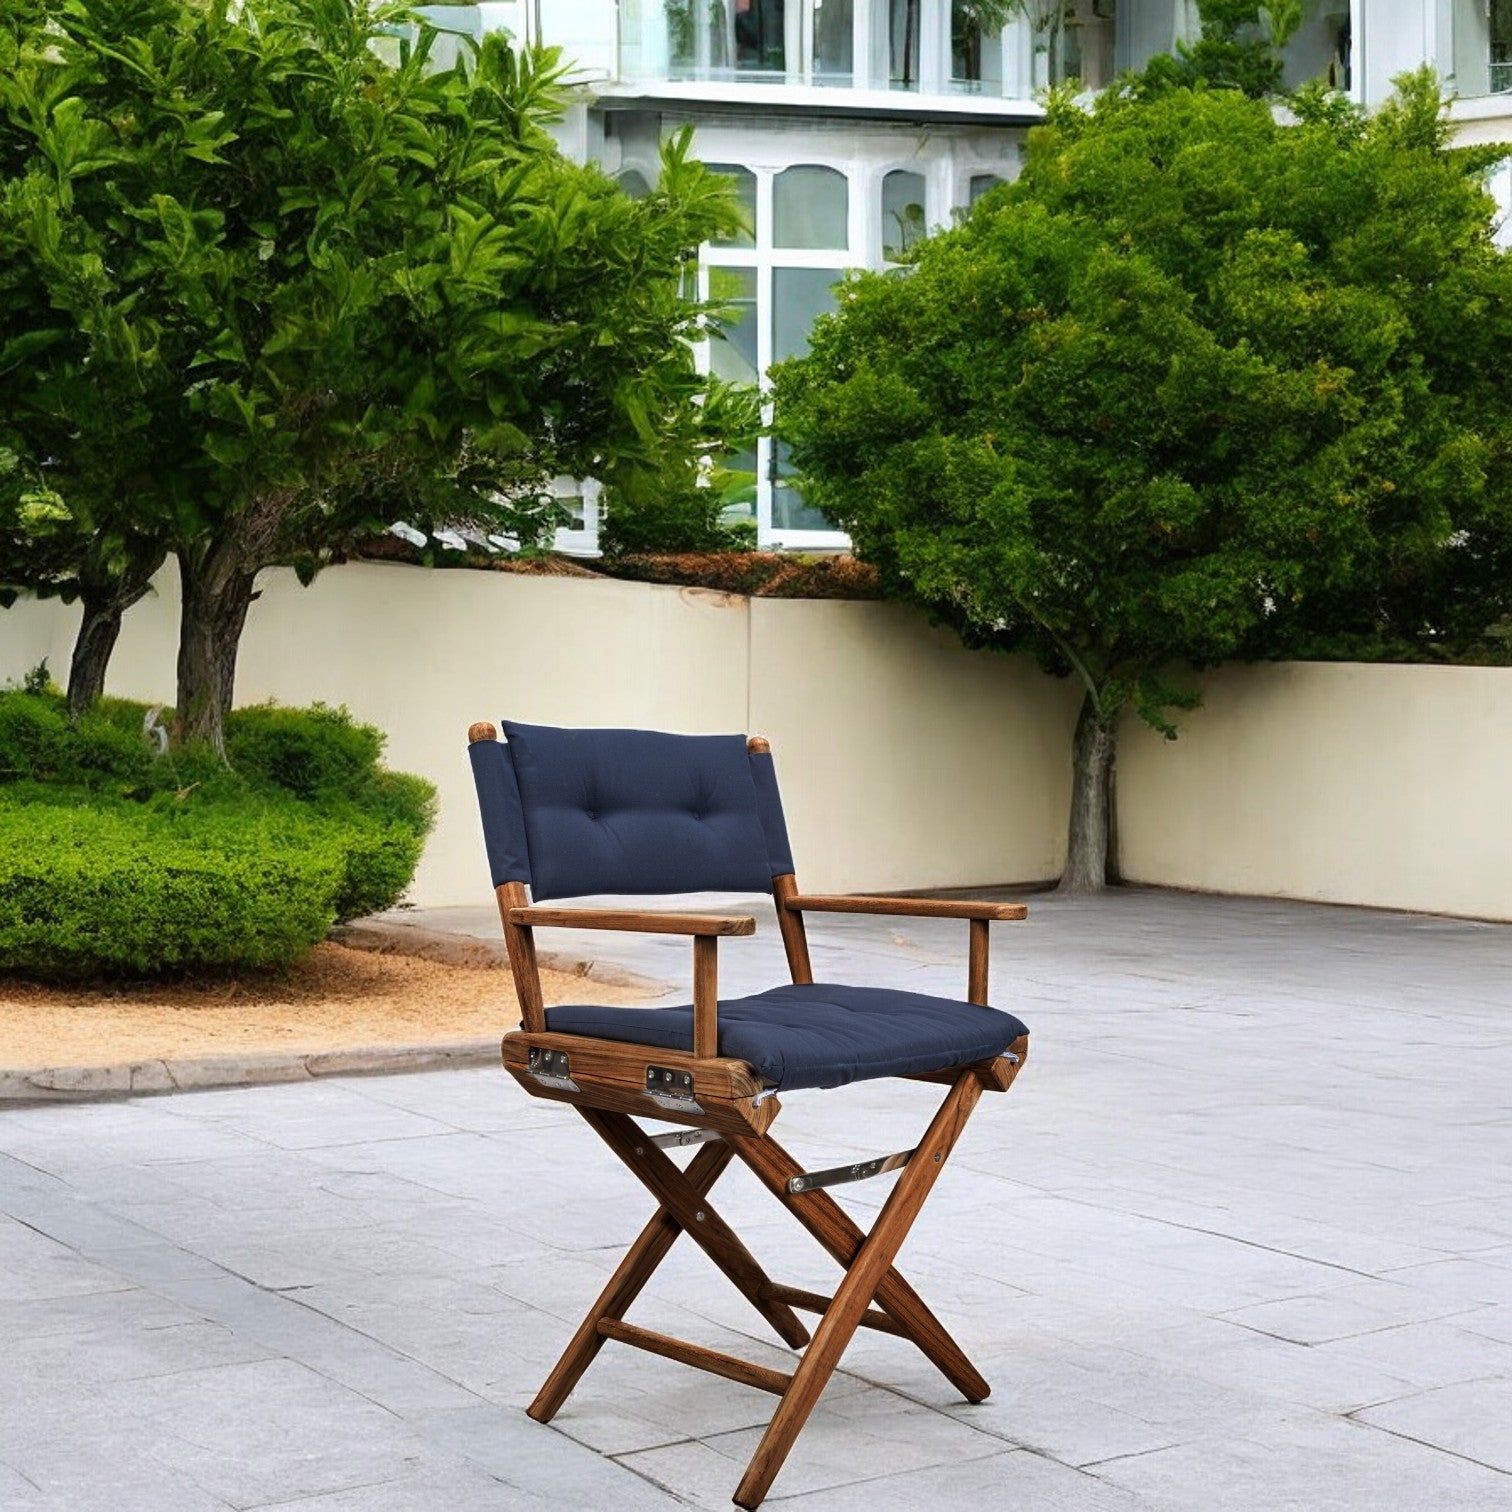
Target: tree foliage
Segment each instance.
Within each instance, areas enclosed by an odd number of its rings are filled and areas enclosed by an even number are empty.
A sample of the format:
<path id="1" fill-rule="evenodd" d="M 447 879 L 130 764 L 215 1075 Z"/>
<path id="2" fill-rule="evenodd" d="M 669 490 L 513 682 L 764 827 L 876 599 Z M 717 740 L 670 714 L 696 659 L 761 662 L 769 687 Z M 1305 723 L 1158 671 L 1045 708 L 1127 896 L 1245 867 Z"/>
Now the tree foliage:
<path id="1" fill-rule="evenodd" d="M 1169 88 L 1207 87 L 1236 89 L 1256 99 L 1274 95 L 1282 88 L 1283 65 L 1279 53 L 1303 22 L 1303 0 L 1270 0 L 1269 6 L 1257 0 L 1198 0 L 1199 34 L 1195 40 L 1178 42 L 1174 53 L 1155 57 L 1134 85 L 1145 94 Z"/>
<path id="2" fill-rule="evenodd" d="M 778 429 L 792 443 L 809 498 L 846 527 L 890 588 L 953 622 L 970 642 L 1030 650 L 1053 673 L 1075 672 L 1086 689 L 1084 720 L 1107 732 L 1124 706 L 1169 732 L 1169 710 L 1191 700 L 1168 685 L 1164 667 L 1242 657 L 1455 647 L 1476 636 L 1512 602 L 1512 420 L 1501 375 L 1512 326 L 1512 262 L 1493 246 L 1483 158 L 1449 150 L 1436 81 L 1426 73 L 1402 80 L 1396 97 L 1372 117 L 1321 90 L 1295 100 L 1296 124 L 1280 125 L 1267 105 L 1231 89 L 1109 92 L 1088 115 L 1060 96 L 1031 140 L 1021 179 L 984 200 L 961 225 L 924 243 L 902 275 L 858 275 L 844 287 L 839 312 L 817 326 L 809 355 L 775 370 Z"/>
<path id="3" fill-rule="evenodd" d="M 735 214 L 721 185 L 688 157 L 686 134 L 667 145 L 660 185 L 638 201 L 558 153 L 547 129 L 559 113 L 561 67 L 550 51 L 516 52 L 494 35 L 450 70 L 430 66 L 431 32 L 412 11 L 362 0 L 0 0 L 0 442 L 40 472 L 89 537 L 113 528 L 160 542 L 178 558 L 184 597 L 178 708 L 187 733 L 220 741 L 237 645 L 258 570 L 281 560 L 312 570 L 353 536 L 396 518 L 481 524 L 528 538 L 554 523 L 541 485 L 555 473 L 593 473 L 613 481 L 661 465 L 703 388 L 684 341 L 699 317 L 678 286 L 687 255 Z M 416 34 L 413 48 L 397 49 L 395 31 Z"/>

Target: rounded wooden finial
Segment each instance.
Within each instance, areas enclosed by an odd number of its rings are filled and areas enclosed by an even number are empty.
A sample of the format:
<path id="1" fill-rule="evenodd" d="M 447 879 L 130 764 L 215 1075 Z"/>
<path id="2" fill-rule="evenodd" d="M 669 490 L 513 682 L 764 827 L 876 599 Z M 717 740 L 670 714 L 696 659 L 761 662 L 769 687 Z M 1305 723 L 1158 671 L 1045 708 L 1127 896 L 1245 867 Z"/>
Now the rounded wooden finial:
<path id="1" fill-rule="evenodd" d="M 748 753 L 757 754 L 770 754 L 770 744 L 766 737 L 755 735 L 749 735 L 747 743 Z"/>
<path id="2" fill-rule="evenodd" d="M 497 740 L 497 729 L 491 722 L 478 722 L 471 725 L 468 730 L 468 738 L 470 744 L 475 742 Z"/>

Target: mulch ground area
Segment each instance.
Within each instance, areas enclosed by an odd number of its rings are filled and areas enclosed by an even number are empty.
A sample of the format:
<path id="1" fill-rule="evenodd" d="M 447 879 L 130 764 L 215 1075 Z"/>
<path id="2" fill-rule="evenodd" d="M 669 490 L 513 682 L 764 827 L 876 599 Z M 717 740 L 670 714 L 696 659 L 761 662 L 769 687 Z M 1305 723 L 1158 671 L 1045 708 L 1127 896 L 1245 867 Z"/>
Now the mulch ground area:
<path id="1" fill-rule="evenodd" d="M 384 1046 L 458 1043 L 496 1037 L 517 1026 L 519 1014 L 509 971 L 496 964 L 449 964 L 412 955 L 358 950 L 327 941 L 286 972 L 218 980 L 103 987 L 52 987 L 0 977 L 0 1069 L 106 1065 L 152 1059 L 179 1060 L 226 1054 L 305 1053 Z M 586 981 L 578 974 L 542 969 L 546 1002 L 632 1002 L 646 996 L 640 989 Z"/>

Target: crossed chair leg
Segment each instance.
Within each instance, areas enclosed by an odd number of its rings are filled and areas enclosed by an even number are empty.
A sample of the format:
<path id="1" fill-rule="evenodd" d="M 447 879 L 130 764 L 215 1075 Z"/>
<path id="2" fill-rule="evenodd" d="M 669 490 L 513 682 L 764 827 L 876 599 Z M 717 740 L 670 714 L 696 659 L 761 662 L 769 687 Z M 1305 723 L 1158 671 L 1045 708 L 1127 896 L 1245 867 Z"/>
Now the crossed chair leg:
<path id="1" fill-rule="evenodd" d="M 858 1326 L 869 1327 L 910 1339 L 968 1401 L 981 1402 L 991 1388 L 892 1263 L 983 1091 L 981 1080 L 969 1071 L 958 1076 L 889 1195 L 869 1234 L 862 1231 L 824 1189 L 792 1190 L 789 1184 L 803 1169 L 770 1135 L 733 1136 L 701 1147 L 685 1170 L 680 1170 L 628 1115 L 578 1106 L 583 1117 L 655 1196 L 660 1204 L 584 1320 L 527 1412 L 538 1421 L 549 1422 L 608 1338 L 777 1394 L 781 1401 L 733 1497 L 738 1506 L 752 1510 L 762 1502 Z M 687 1232 L 790 1347 L 805 1349 L 792 1373 L 781 1372 L 626 1323 L 622 1317 L 682 1232 Z M 736 1155 L 842 1266 L 846 1274 L 831 1298 L 775 1284 L 707 1200 L 707 1193 Z M 792 1309 L 796 1307 L 822 1314 L 812 1337 Z"/>

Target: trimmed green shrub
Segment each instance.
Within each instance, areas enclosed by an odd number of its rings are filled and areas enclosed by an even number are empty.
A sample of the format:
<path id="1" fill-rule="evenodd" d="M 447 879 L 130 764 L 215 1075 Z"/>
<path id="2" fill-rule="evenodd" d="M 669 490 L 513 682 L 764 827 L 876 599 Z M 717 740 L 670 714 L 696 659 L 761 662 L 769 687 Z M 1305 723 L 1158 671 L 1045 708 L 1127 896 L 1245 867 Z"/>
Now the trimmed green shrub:
<path id="1" fill-rule="evenodd" d="M 139 977 L 287 965 L 324 936 L 333 923 L 393 906 L 409 883 L 433 818 L 434 790 L 429 782 L 379 767 L 384 736 L 340 710 L 261 707 L 236 712 L 228 729 L 231 770 L 201 749 L 156 756 L 141 733 L 146 706 L 113 699 L 71 725 L 57 696 L 48 693 L 0 692 L 0 972 L 54 979 Z"/>
<path id="2" fill-rule="evenodd" d="M 69 728 L 59 701 L 44 693 L 14 692 L 0 695 L 0 781 L 52 776 L 62 762 Z"/>
<path id="3" fill-rule="evenodd" d="M 312 843 L 217 845 L 213 831 L 162 826 L 148 810 L 66 808 L 37 803 L 19 809 L 0 802 L 0 971 L 53 979 L 154 976 L 190 971 L 233 970 L 283 965 L 317 944 L 336 920 L 335 901 L 344 879 L 344 847 L 312 833 Z"/>
<path id="4" fill-rule="evenodd" d="M 285 708 L 269 704 L 233 711 L 226 723 L 227 760 L 246 779 L 270 783 L 305 801 L 357 796 L 366 789 L 376 771 L 384 737 L 375 727 L 353 723 L 345 711 L 317 704 L 307 709 Z"/>

